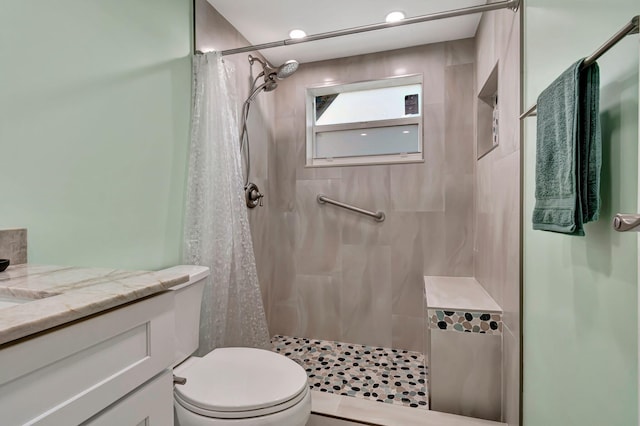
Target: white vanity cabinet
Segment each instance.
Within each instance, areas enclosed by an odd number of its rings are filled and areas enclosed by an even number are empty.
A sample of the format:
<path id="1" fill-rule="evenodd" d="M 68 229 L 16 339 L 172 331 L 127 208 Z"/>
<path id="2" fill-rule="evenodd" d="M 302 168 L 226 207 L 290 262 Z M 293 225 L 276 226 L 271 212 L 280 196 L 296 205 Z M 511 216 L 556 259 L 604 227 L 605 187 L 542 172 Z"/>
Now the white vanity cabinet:
<path id="1" fill-rule="evenodd" d="M 24 425 L 145 425 L 161 426 L 173 424 L 171 365 L 174 353 L 174 298 L 172 292 L 166 292 L 65 325 L 0 347 L 0 422 L 3 426 Z"/>

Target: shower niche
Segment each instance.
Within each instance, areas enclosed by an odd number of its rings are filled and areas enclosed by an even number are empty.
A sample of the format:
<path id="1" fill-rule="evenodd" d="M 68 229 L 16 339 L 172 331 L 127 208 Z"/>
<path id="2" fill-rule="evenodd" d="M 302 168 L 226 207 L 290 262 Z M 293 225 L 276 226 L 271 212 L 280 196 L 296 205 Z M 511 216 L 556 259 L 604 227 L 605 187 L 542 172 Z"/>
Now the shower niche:
<path id="1" fill-rule="evenodd" d="M 477 159 L 480 159 L 499 146 L 499 142 L 498 134 L 499 130 L 498 86 L 498 81 L 499 77 L 498 70 L 498 64 L 497 61 L 479 93 L 477 100 Z"/>

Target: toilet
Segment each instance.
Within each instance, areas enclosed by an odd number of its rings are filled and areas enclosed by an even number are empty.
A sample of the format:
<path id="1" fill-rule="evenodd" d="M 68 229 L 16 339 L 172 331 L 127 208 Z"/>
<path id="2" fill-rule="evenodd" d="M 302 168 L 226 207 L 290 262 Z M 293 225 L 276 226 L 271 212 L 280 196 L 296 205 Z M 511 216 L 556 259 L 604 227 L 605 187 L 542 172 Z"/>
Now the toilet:
<path id="1" fill-rule="evenodd" d="M 209 274 L 208 268 L 196 266 L 178 266 L 170 269 L 183 271 L 191 276 L 188 282 L 171 288 L 175 293 L 175 317 L 176 351 L 174 367 L 174 423 L 180 426 L 208 426 L 212 425 L 253 426 L 305 426 L 311 411 L 311 395 L 307 382 L 307 375 L 303 368 L 285 356 L 266 350 L 251 348 L 218 348 L 202 357 L 190 356 L 198 349 L 199 339 L 200 308 L 205 281 Z"/>

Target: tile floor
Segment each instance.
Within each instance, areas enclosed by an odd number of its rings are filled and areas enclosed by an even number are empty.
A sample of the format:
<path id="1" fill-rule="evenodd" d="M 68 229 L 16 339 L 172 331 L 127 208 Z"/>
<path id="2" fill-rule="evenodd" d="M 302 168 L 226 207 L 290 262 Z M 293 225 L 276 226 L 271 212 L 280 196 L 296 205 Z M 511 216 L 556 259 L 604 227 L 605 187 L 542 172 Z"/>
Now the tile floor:
<path id="1" fill-rule="evenodd" d="M 423 355 L 417 352 L 339 342 L 276 335 L 272 339 L 274 350 L 290 358 L 306 369 L 311 390 L 327 392 L 397 405 L 428 409 L 427 382 L 427 369 Z"/>

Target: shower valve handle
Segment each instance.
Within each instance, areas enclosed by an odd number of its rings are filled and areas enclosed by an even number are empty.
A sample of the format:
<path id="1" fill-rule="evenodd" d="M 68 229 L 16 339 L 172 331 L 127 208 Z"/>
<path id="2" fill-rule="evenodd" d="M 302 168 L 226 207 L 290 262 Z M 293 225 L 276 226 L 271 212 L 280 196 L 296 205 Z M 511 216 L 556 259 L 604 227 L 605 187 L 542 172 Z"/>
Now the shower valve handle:
<path id="1" fill-rule="evenodd" d="M 252 191 L 251 197 L 253 200 L 257 200 L 259 202 L 259 206 L 261 207 L 263 206 L 263 202 L 264 194 L 254 190 L 255 191 Z"/>
<path id="2" fill-rule="evenodd" d="M 250 208 L 254 208 L 258 206 L 263 207 L 263 202 L 264 194 L 262 194 L 256 184 L 250 183 L 246 186 L 245 191 L 246 205 Z"/>

